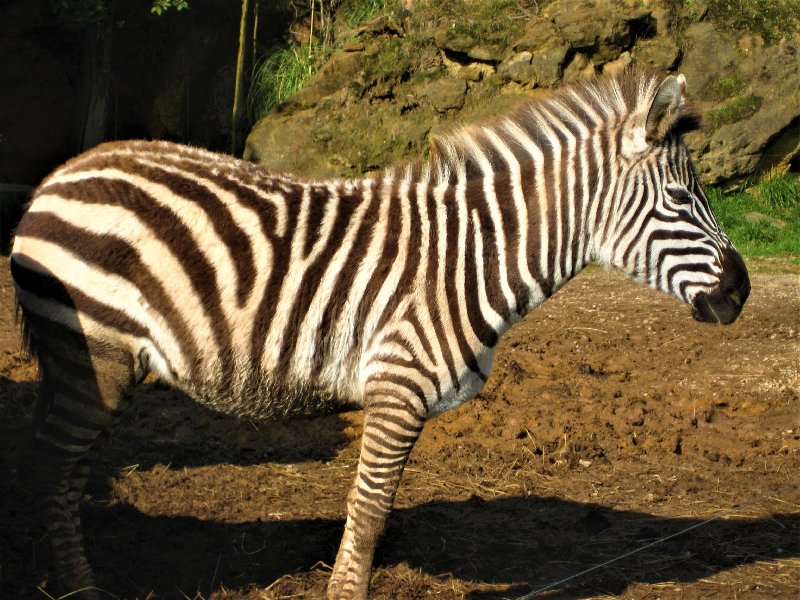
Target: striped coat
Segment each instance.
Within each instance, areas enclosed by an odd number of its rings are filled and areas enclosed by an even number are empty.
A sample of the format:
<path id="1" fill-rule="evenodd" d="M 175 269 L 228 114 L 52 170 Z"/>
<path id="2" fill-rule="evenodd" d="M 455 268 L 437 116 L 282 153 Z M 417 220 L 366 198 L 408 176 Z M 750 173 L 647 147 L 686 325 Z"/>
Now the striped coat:
<path id="1" fill-rule="evenodd" d="M 430 161 L 391 167 L 374 179 L 315 181 L 278 173 L 228 157 L 164 142 L 132 142 L 105 144 L 67 163 L 41 183 L 17 231 L 11 264 L 27 338 L 42 367 L 42 391 L 36 421 L 33 485 L 47 515 L 59 580 L 65 592 L 95 585 L 83 552 L 77 506 L 99 435 L 111 427 L 125 406 L 127 390 L 151 373 L 218 411 L 255 418 L 279 418 L 364 408 L 365 424 L 360 464 L 348 503 L 348 519 L 328 591 L 330 598 L 366 598 L 373 554 L 408 455 L 426 419 L 473 397 L 487 380 L 498 338 L 516 321 L 555 292 L 591 260 L 599 260 L 691 304 L 696 319 L 729 323 L 737 317 L 750 289 L 745 265 L 717 224 L 679 135 L 686 122 L 683 78 L 633 74 L 574 85 L 493 122 L 468 127 L 435 142 Z"/>

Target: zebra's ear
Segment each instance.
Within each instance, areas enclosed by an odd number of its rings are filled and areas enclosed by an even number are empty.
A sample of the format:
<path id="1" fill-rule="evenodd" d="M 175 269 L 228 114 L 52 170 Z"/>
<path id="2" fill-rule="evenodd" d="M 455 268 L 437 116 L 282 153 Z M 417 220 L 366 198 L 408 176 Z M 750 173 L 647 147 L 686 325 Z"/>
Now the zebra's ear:
<path id="1" fill-rule="evenodd" d="M 662 140 L 673 126 L 679 121 L 685 105 L 685 77 L 681 74 L 677 76 L 671 75 L 665 78 L 659 87 L 649 110 L 645 126 L 646 140 L 650 142 Z"/>

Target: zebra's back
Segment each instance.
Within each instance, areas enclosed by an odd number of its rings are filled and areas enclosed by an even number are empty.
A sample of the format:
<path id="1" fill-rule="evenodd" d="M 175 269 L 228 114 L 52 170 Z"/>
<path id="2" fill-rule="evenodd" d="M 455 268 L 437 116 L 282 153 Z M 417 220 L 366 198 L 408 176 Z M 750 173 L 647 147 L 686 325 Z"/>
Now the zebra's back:
<path id="1" fill-rule="evenodd" d="M 392 231 L 378 225 L 381 207 L 370 180 L 317 183 L 274 173 L 222 155 L 162 142 L 109 143 L 67 163 L 39 186 L 17 231 L 11 262 L 24 318 L 41 318 L 131 354 L 137 378 L 151 371 L 219 411 L 262 417 L 328 413 L 360 403 L 358 381 L 364 331 L 361 327 L 371 289 L 382 287 L 363 255 L 376 236 L 385 244 Z"/>

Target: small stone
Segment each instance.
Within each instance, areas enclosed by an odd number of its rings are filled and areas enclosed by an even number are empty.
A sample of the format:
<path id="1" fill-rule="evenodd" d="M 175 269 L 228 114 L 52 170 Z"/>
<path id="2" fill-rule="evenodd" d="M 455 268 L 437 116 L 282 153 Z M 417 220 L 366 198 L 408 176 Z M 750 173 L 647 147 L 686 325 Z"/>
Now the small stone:
<path id="1" fill-rule="evenodd" d="M 627 411 L 626 420 L 628 424 L 632 426 L 639 427 L 643 425 L 645 421 L 645 411 L 643 407 L 639 406 L 633 406 Z"/>
<path id="2" fill-rule="evenodd" d="M 583 78 L 585 70 L 591 63 L 587 56 L 585 54 L 578 52 L 573 57 L 569 64 L 564 68 L 563 75 L 564 82 L 571 82 Z M 594 70 L 594 66 L 592 64 L 592 71 Z"/>
<path id="3" fill-rule="evenodd" d="M 580 459 L 578 462 L 581 467 L 587 468 L 591 466 L 593 461 L 585 459 Z"/>
<path id="4" fill-rule="evenodd" d="M 603 74 L 620 74 L 631 64 L 632 60 L 630 52 L 624 51 L 617 60 L 607 63 L 603 67 Z"/>
<path id="5" fill-rule="evenodd" d="M 744 218 L 751 223 L 767 223 L 779 229 L 784 229 L 787 225 L 786 221 L 755 211 L 745 213 Z"/>
<path id="6" fill-rule="evenodd" d="M 459 68 L 456 73 L 459 78 L 469 81 L 480 81 L 490 76 L 495 73 L 495 68 L 488 64 L 479 62 L 471 63 Z"/>

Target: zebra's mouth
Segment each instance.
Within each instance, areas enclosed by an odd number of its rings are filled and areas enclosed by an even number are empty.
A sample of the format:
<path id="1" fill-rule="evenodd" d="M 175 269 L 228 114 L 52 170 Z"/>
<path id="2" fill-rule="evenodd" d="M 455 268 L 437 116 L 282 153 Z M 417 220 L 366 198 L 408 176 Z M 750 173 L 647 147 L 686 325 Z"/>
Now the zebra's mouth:
<path id="1" fill-rule="evenodd" d="M 735 321 L 739 315 L 751 291 L 749 276 L 745 265 L 740 255 L 731 246 L 723 254 L 721 259 L 722 271 L 718 287 L 710 292 L 700 292 L 692 300 L 692 314 L 695 319 L 702 322 L 729 324 Z"/>
<path id="2" fill-rule="evenodd" d="M 749 292 L 749 284 L 747 290 L 734 290 L 727 293 L 719 290 L 709 293 L 702 292 L 697 294 L 692 302 L 692 317 L 698 321 L 710 323 L 729 324 L 734 322 L 739 316 Z"/>

